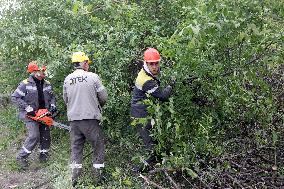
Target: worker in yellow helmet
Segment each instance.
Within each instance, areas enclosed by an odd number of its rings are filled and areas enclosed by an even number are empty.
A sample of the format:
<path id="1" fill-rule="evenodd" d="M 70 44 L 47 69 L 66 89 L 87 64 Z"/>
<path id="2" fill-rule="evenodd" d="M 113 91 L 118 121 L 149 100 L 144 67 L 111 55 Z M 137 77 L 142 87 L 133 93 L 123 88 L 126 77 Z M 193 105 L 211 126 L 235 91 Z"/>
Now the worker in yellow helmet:
<path id="1" fill-rule="evenodd" d="M 104 167 L 104 162 L 105 150 L 104 139 L 100 122 L 102 115 L 102 108 L 105 104 L 107 100 L 107 92 L 101 81 L 100 77 L 96 74 L 88 71 L 90 61 L 87 55 L 83 52 L 75 52 L 72 56 L 72 61 L 75 71 L 67 76 L 64 81 L 63 92 L 63 99 L 67 106 L 67 111 L 68 121 L 70 122 L 71 130 L 70 134 L 71 140 L 71 164 L 70 164 L 72 171 L 72 185 L 74 186 L 78 183 L 78 179 L 82 172 L 83 147 L 86 139 L 90 142 L 93 148 L 93 162 L 92 166 L 94 175 L 94 179 L 96 182 L 100 181 L 102 168 Z"/>

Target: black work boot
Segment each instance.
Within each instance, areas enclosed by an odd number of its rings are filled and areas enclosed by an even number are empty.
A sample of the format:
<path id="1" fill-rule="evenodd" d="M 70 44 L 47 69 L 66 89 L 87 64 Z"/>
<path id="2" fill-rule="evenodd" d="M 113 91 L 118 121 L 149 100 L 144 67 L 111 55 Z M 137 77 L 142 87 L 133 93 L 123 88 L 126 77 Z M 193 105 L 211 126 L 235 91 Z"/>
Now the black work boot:
<path id="1" fill-rule="evenodd" d="M 71 179 L 73 188 L 74 187 L 78 184 L 78 180 L 82 172 L 82 168 L 73 168 L 72 171 L 72 176 Z"/>
<path id="2" fill-rule="evenodd" d="M 16 160 L 18 164 L 22 170 L 26 170 L 28 168 L 28 164 L 27 157 L 24 157 L 18 156 L 17 155 Z"/>
<path id="3" fill-rule="evenodd" d="M 44 152 L 41 152 L 39 155 L 39 160 L 42 164 L 43 163 L 47 162 L 48 158 L 48 153 Z"/>

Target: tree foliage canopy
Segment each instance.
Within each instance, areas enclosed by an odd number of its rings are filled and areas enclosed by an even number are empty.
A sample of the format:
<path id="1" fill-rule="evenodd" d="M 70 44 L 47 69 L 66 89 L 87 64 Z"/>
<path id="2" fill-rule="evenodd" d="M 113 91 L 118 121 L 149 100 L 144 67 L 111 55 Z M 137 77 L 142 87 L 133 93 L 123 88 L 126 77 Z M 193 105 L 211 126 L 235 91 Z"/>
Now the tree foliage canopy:
<path id="1" fill-rule="evenodd" d="M 283 89 L 282 85 L 283 43 L 284 14 L 282 1 L 274 0 L 236 0 L 211 0 L 207 1 L 185 0 L 159 0 L 125 1 L 99 0 L 95 1 L 21 0 L 18 9 L 9 9 L 0 21 L 0 49 L 1 69 L 5 70 L 0 77 L 2 83 L 0 88 L 5 92 L 11 92 L 26 74 L 25 68 L 28 62 L 35 59 L 48 65 L 48 73 L 51 81 L 54 85 L 60 109 L 64 110 L 61 93 L 63 78 L 71 71 L 70 56 L 74 51 L 85 51 L 93 61 L 90 69 L 99 74 L 107 88 L 110 98 L 105 109 L 103 122 L 109 138 L 115 141 L 128 133 L 130 122 L 129 108 L 132 88 L 142 57 L 142 52 L 148 47 L 155 47 L 162 53 L 162 85 L 166 85 L 172 75 L 177 79 L 174 94 L 168 103 L 156 104 L 150 101 L 152 117 L 155 121 L 154 136 L 158 142 L 157 149 L 164 157 L 165 166 L 190 170 L 192 166 L 198 166 L 201 160 L 218 156 L 227 150 L 227 142 L 241 135 L 250 137 L 258 145 L 272 144 L 274 135 L 279 135 L 282 124 Z"/>

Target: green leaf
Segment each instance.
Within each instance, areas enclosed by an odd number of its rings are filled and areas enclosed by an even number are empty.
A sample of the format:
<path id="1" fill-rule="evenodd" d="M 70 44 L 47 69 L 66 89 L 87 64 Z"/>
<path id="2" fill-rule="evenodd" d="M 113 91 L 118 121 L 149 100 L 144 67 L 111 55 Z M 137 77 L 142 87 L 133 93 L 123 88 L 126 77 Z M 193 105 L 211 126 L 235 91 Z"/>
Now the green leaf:
<path id="1" fill-rule="evenodd" d="M 277 132 L 273 130 L 272 132 L 272 136 L 273 144 L 274 146 L 278 140 L 279 136 L 278 138 L 278 133 Z"/>
<path id="2" fill-rule="evenodd" d="M 132 186 L 132 183 L 130 179 L 128 178 L 127 178 L 123 180 L 123 183 L 128 186 Z"/>
<path id="3" fill-rule="evenodd" d="M 191 28 L 194 34 L 197 35 L 199 34 L 200 28 L 197 24 L 196 26 L 191 26 Z"/>
<path id="4" fill-rule="evenodd" d="M 192 169 L 188 168 L 186 168 L 187 173 L 193 178 L 191 179 L 194 179 L 198 177 L 198 174 L 193 171 Z"/>
<path id="5" fill-rule="evenodd" d="M 79 1 L 75 1 L 75 3 L 73 5 L 72 10 L 74 14 L 77 14 L 79 9 L 80 2 Z"/>

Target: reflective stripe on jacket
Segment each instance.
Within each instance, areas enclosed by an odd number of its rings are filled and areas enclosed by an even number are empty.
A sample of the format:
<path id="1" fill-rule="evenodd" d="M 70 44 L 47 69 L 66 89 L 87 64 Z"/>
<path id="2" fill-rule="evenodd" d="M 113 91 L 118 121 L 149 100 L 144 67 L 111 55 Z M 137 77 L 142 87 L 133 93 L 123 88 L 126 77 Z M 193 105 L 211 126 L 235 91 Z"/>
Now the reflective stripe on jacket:
<path id="1" fill-rule="evenodd" d="M 161 89 L 159 80 L 151 75 L 149 69 L 148 71 L 148 67 L 144 64 L 143 68 L 142 68 L 138 74 L 133 91 L 133 94 L 131 102 L 131 111 L 130 113 L 132 117 L 140 118 L 147 117 L 148 113 L 147 112 L 147 105 L 143 104 L 143 100 L 147 99 L 147 95 L 145 94 L 149 94 L 154 97 L 162 101 L 166 101 L 170 97 L 172 89 L 170 85 L 165 88 L 166 89 Z"/>
<path id="2" fill-rule="evenodd" d="M 101 81 L 99 76 L 94 73 L 85 71 L 81 69 L 76 69 L 75 71 L 67 76 L 64 81 L 63 92 L 63 99 L 67 106 L 67 115 L 69 121 L 89 119 L 95 119 L 100 120 L 102 117 L 102 111 L 101 107 L 106 103 L 107 99 L 107 92 Z"/>
<path id="3" fill-rule="evenodd" d="M 26 120 L 26 113 L 25 109 L 29 104 L 35 111 L 39 109 L 39 104 L 37 87 L 35 82 L 31 75 L 30 77 L 22 81 L 18 86 L 16 90 L 12 93 L 11 97 L 11 101 L 16 105 L 19 107 L 19 118 L 22 120 Z M 55 97 L 53 93 L 51 83 L 45 80 L 44 79 L 43 88 L 43 92 L 45 104 L 45 108 L 49 109 L 52 103 L 55 105 Z"/>

